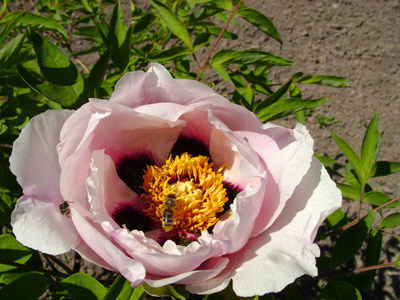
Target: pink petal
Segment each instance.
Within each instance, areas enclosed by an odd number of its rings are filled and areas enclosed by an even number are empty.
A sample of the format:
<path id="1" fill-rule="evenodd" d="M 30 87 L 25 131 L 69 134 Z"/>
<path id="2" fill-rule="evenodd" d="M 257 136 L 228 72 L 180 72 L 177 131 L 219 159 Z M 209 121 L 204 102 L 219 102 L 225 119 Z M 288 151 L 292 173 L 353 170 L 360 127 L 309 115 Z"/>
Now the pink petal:
<path id="1" fill-rule="evenodd" d="M 217 257 L 223 255 L 228 248 L 226 244 L 230 242 L 219 241 L 213 238 L 207 233 L 203 232 L 202 236 L 199 238 L 199 242 L 192 242 L 188 247 L 181 246 L 177 246 L 173 241 L 169 240 L 162 247 L 153 240 L 146 237 L 142 232 L 136 231 L 119 230 L 115 232 L 114 238 L 125 251 L 134 259 L 142 262 L 148 274 L 152 274 L 158 276 L 164 276 L 169 277 L 195 270 L 204 262 L 211 257 Z"/>
<path id="2" fill-rule="evenodd" d="M 141 263 L 128 257 L 105 236 L 101 233 L 81 215 L 82 211 L 78 213 L 74 208 L 71 208 L 72 211 L 71 216 L 74 223 L 80 235 L 89 247 L 102 258 L 101 265 L 104 261 L 114 269 L 118 271 L 135 286 L 140 285 L 143 281 L 145 277 L 145 269 Z"/>
<path id="3" fill-rule="evenodd" d="M 153 287 L 159 287 L 164 286 L 170 284 L 195 284 L 199 282 L 203 282 L 209 280 L 213 278 L 223 271 L 228 263 L 228 259 L 222 257 L 212 258 L 208 260 L 197 269 L 193 271 L 181 273 L 175 276 L 162 278 L 162 276 L 148 275 L 145 281 L 148 284 Z"/>
<path id="4" fill-rule="evenodd" d="M 16 176 L 19 183 L 22 187 L 25 195 L 31 194 L 51 196 L 61 200 L 59 179 L 60 173 L 60 168 L 56 149 L 57 145 L 60 141 L 60 131 L 65 122 L 73 112 L 68 110 L 57 111 L 55 110 L 49 110 L 44 113 L 32 118 L 22 131 L 20 135 L 14 143 L 12 154 L 10 158 L 10 169 Z"/>
<path id="5" fill-rule="evenodd" d="M 157 63 L 153 63 L 147 73 L 139 72 L 134 72 L 128 73 L 119 80 L 117 84 L 114 92 L 110 100 L 118 102 L 129 107 L 135 107 L 148 104 L 165 102 L 174 103 L 185 104 L 189 101 L 210 95 L 216 94 L 213 90 L 207 86 L 199 82 L 193 80 L 177 79 L 173 79 L 170 73 L 161 65 Z"/>
<path id="6" fill-rule="evenodd" d="M 320 251 L 317 245 L 312 243 L 319 226 L 326 217 L 341 205 L 341 194 L 318 160 L 314 158 L 310 169 L 285 206 L 279 217 L 270 228 L 258 236 L 251 239 L 243 250 L 235 254 L 240 262 L 233 276 L 233 288 L 238 296 L 244 296 L 260 295 L 273 292 L 278 292 L 301 275 L 306 274 L 313 276 L 317 276 L 317 269 L 315 265 L 315 257 L 319 256 Z"/>
<path id="7" fill-rule="evenodd" d="M 97 100 L 91 100 L 91 106 L 92 116 L 88 123 L 89 124 L 85 134 L 75 150 L 65 161 L 62 169 L 61 178 L 61 184 L 62 192 L 70 201 L 79 202 L 83 205 L 87 201 L 80 196 L 86 193 L 85 181 L 89 177 L 91 172 L 90 165 L 92 152 L 96 150 L 104 149 L 106 154 L 110 156 L 116 164 L 124 157 L 128 157 L 136 153 L 147 153 L 151 154 L 157 164 L 163 164 L 179 134 L 184 124 L 181 120 L 171 121 L 138 113 L 131 109 L 114 102 Z M 70 151 L 64 147 L 62 151 Z M 71 123 L 71 130 L 74 130 Z"/>
<path id="8" fill-rule="evenodd" d="M 106 221 L 112 224 L 115 229 L 121 229 L 110 216 L 116 208 L 123 204 L 135 204 L 139 211 L 147 208 L 135 192 L 134 192 L 121 180 L 117 174 L 114 163 L 110 157 L 104 154 L 104 150 L 95 150 L 92 155 L 92 161 L 91 165 L 92 173 L 86 181 L 86 185 L 88 190 L 89 202 L 91 205 L 91 210 L 94 215 L 94 221 L 99 222 Z"/>
<path id="9" fill-rule="evenodd" d="M 56 255 L 68 252 L 71 248 L 80 242 L 80 238 L 70 218 L 64 215 L 62 215 L 58 207 L 59 203 L 53 198 L 42 196 L 24 196 L 19 199 L 11 216 L 11 224 L 17 240 L 26 246 L 52 255 Z"/>

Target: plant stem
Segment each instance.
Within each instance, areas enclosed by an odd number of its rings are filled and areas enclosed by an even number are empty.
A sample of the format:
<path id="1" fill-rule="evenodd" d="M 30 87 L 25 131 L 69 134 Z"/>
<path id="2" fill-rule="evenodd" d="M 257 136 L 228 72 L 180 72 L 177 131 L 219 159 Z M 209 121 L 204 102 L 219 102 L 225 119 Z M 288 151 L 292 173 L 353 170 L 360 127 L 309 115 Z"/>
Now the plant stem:
<path id="1" fill-rule="evenodd" d="M 212 46 L 205 59 L 198 73 L 196 80 L 199 81 L 200 77 L 202 73 L 205 69 L 208 61 L 214 49 L 218 43 L 229 24 L 234 15 L 238 9 L 243 0 L 240 0 L 236 6 L 232 11 L 228 19 L 220 33 Z"/>
<path id="2" fill-rule="evenodd" d="M 368 215 L 368 213 L 358 219 L 356 219 L 349 223 L 339 228 L 326 233 L 325 236 L 329 236 L 336 232 L 347 229 L 348 228 L 355 225 L 357 223 Z M 397 197 L 378 207 L 374 208 L 375 211 L 377 211 L 394 202 L 400 200 L 400 197 Z"/>

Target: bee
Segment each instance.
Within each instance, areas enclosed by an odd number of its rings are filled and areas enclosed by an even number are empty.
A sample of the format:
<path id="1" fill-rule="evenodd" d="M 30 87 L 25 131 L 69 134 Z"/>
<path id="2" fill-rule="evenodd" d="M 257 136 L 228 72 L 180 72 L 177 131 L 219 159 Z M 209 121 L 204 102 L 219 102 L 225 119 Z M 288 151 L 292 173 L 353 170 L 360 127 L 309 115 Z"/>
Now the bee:
<path id="1" fill-rule="evenodd" d="M 164 202 L 164 206 L 165 206 L 162 217 L 162 226 L 165 232 L 169 232 L 172 228 L 174 217 L 174 208 L 176 204 L 176 196 L 173 194 L 169 194 Z"/>
<path id="2" fill-rule="evenodd" d="M 62 214 L 68 217 L 69 218 L 70 218 L 70 214 L 71 212 L 69 204 L 70 202 L 65 200 L 61 200 L 59 205 L 59 209 L 61 213 Z"/>

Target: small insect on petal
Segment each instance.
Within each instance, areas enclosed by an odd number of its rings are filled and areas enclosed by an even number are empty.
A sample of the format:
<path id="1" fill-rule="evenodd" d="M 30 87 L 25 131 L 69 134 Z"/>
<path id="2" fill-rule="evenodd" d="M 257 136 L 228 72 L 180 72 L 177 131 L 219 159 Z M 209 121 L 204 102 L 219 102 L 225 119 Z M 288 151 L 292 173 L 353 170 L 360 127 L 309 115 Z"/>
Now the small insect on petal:
<path id="1" fill-rule="evenodd" d="M 59 206 L 59 207 L 61 214 L 62 214 L 68 217 L 69 218 L 70 218 L 70 214 L 71 212 L 70 208 L 69 203 L 72 203 L 70 202 L 65 200 L 61 200 Z"/>
<path id="2" fill-rule="evenodd" d="M 176 204 L 176 196 L 173 194 L 169 194 L 164 202 L 165 208 L 163 212 L 162 221 L 162 226 L 165 232 L 169 232 L 172 228 L 174 217 L 174 208 Z"/>

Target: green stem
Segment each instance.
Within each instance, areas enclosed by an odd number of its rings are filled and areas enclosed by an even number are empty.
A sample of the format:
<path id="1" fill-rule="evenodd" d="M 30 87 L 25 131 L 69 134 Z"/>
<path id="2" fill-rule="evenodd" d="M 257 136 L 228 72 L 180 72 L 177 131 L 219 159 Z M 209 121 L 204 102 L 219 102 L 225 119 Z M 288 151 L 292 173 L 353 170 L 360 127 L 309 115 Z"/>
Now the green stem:
<path id="1" fill-rule="evenodd" d="M 11 261 L 0 259 L 0 264 L 3 264 L 12 266 L 20 268 L 27 269 L 50 275 L 63 277 L 67 277 L 70 275 L 57 271 L 48 270 L 41 268 L 29 265 L 22 264 Z"/>
<path id="2" fill-rule="evenodd" d="M 206 68 L 207 63 L 210 58 L 212 53 L 214 49 L 218 43 L 229 24 L 234 15 L 238 9 L 243 0 L 240 0 L 236 6 L 232 11 L 228 19 L 220 33 L 212 46 L 205 59 L 198 73 L 196 80 L 199 81 L 200 77 L 202 73 Z"/>

